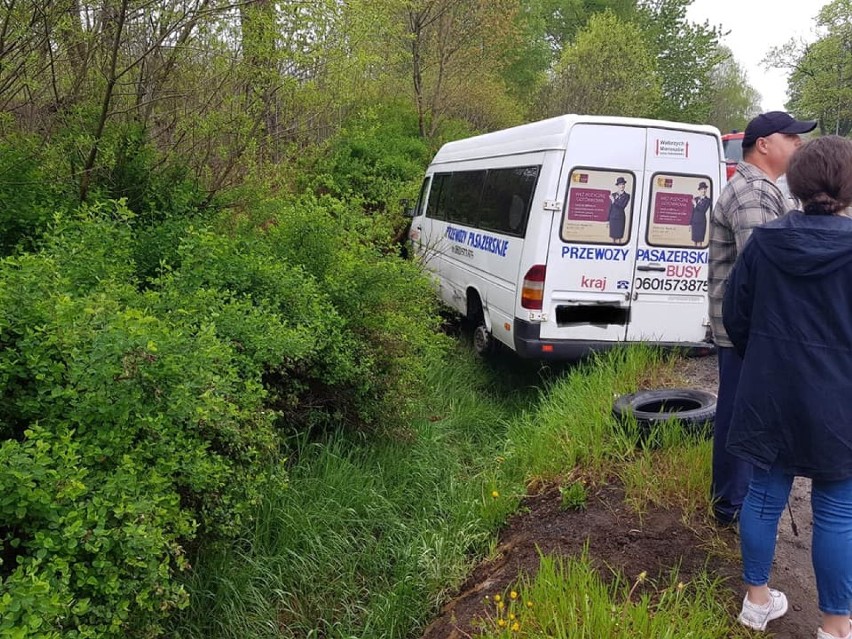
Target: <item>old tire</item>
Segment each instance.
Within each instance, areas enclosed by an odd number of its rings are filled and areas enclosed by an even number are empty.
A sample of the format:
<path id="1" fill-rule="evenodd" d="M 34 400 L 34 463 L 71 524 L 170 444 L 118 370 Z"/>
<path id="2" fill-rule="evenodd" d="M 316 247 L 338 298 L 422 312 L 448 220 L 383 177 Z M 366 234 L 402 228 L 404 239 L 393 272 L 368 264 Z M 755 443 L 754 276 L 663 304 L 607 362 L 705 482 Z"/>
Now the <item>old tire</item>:
<path id="1" fill-rule="evenodd" d="M 695 389 L 681 389 L 642 390 L 638 392 L 617 397 L 613 405 L 613 415 L 621 421 L 633 417 L 642 431 L 646 432 L 654 425 L 677 419 L 688 431 L 703 434 L 709 433 L 715 418 L 716 406 L 716 396 L 712 393 Z"/>

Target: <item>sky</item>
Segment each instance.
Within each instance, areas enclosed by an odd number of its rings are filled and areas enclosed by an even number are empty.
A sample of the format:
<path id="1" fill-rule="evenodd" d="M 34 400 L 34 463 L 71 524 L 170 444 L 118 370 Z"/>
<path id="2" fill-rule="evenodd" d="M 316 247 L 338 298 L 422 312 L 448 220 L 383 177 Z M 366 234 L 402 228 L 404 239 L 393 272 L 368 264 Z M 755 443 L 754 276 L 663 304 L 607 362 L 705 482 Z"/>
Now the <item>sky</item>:
<path id="1" fill-rule="evenodd" d="M 690 21 L 701 23 L 707 20 L 713 25 L 721 25 L 723 33 L 730 32 L 722 38 L 722 43 L 731 49 L 736 60 L 747 73 L 749 83 L 760 93 L 763 111 L 784 110 L 786 101 L 786 70 L 766 70 L 761 62 L 771 48 L 785 43 L 792 38 L 803 38 L 807 41 L 815 41 L 814 18 L 828 0 L 799 0 L 795 2 L 780 0 L 693 0 L 686 15 Z"/>

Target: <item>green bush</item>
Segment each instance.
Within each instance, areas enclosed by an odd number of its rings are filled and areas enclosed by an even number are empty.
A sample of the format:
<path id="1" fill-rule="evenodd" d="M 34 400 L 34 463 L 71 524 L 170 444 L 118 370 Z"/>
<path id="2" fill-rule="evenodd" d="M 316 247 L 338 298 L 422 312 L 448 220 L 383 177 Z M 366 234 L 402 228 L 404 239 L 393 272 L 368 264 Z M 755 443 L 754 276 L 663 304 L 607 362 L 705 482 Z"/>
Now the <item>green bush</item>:
<path id="1" fill-rule="evenodd" d="M 285 480 L 282 474 L 266 472 L 276 444 L 259 372 L 247 375 L 233 344 L 218 336 L 214 324 L 190 324 L 178 308 L 149 310 L 151 294 L 139 294 L 129 279 L 134 266 L 119 267 L 132 248 L 122 222 L 91 218 L 60 224 L 44 252 L 0 262 L 0 487 L 0 558 L 0 635 L 42 637 L 57 636 L 80 637 L 143 636 L 155 635 L 160 621 L 187 600 L 174 576 L 187 567 L 184 545 L 201 532 L 209 537 L 235 534 L 252 511 L 265 485 Z"/>
<path id="2" fill-rule="evenodd" d="M 179 268 L 181 259 L 180 250 L 185 237 L 196 227 L 205 225 L 207 218 L 205 214 L 200 213 L 190 216 L 170 216 L 163 219 L 151 220 L 141 220 L 132 225 L 133 240 L 132 249 L 132 261 L 135 266 L 136 277 L 142 286 L 146 286 L 154 279 L 165 271 L 172 271 Z"/>
<path id="3" fill-rule="evenodd" d="M 326 198 L 319 200 L 308 197 L 293 203 L 279 203 L 275 224 L 264 234 L 275 260 L 288 260 L 311 273 L 336 310 L 347 339 L 346 352 L 351 361 L 351 378 L 338 378 L 343 396 L 356 408 L 357 418 L 364 423 L 374 424 L 381 421 L 391 425 L 405 419 L 420 400 L 419 394 L 427 360 L 446 346 L 440 335 L 437 303 L 429 281 L 415 264 L 399 259 L 393 255 L 390 237 L 383 242 L 373 234 L 368 218 L 350 204 Z"/>
<path id="4" fill-rule="evenodd" d="M 188 602 L 177 575 L 189 568 L 186 558 L 194 543 L 239 535 L 250 522 L 259 499 L 273 485 L 279 492 L 287 476 L 276 463 L 284 436 L 315 426 L 397 424 L 416 406 L 428 355 L 443 343 L 434 333 L 438 323 L 428 283 L 415 267 L 367 241 L 362 215 L 333 200 L 269 203 L 278 216 L 268 230 L 240 229 L 227 236 L 202 228 L 183 227 L 173 263 L 141 287 L 135 217 L 122 202 L 98 202 L 56 219 L 37 251 L 0 260 L 0 601 L 0 635 L 27 637 L 157 637 L 166 618 Z"/>
<path id="5" fill-rule="evenodd" d="M 104 197 L 124 200 L 128 207 L 145 221 L 191 217 L 204 206 L 205 195 L 189 169 L 180 158 L 163 155 L 148 138 L 148 134 L 137 123 L 109 128 L 107 138 L 102 142 L 104 165 L 98 173 L 96 187 Z"/>
<path id="6" fill-rule="evenodd" d="M 419 137 L 416 113 L 408 106 L 396 104 L 378 106 L 356 113 L 325 148 L 321 148 L 305 174 L 304 185 L 319 193 L 361 203 L 367 211 L 383 211 L 390 207 L 398 207 L 398 200 L 403 195 L 410 195 L 411 184 L 419 184 L 431 156 L 430 147 Z"/>
<path id="7" fill-rule="evenodd" d="M 42 153 L 37 140 L 19 134 L 0 143 L 0 256 L 11 254 L 17 247 L 32 248 L 35 242 L 48 227 L 55 209 L 61 206 L 62 199 L 54 178 L 42 165 Z"/>

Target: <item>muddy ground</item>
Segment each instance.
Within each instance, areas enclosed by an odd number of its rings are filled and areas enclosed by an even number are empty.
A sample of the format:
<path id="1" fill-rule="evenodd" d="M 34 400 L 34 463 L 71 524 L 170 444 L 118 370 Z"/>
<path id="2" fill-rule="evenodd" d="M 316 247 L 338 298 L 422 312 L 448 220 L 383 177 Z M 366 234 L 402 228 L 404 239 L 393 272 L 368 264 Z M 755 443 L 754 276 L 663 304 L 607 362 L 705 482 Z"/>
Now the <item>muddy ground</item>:
<path id="1" fill-rule="evenodd" d="M 560 493 L 556 487 L 545 488 L 527 497 L 517 515 L 510 518 L 500 535 L 498 549 L 493 558 L 478 565 L 453 599 L 446 604 L 439 615 L 423 634 L 422 639 L 458 639 L 477 636 L 477 621 L 485 612 L 484 597 L 504 592 L 517 582 L 520 574 L 535 575 L 540 554 L 578 556 L 588 541 L 589 555 L 606 578 L 610 568 L 618 569 L 630 581 L 644 570 L 651 576 L 665 576 L 678 565 L 682 581 L 686 581 L 706 568 L 711 575 L 722 577 L 733 593 L 731 615 L 737 614 L 743 591 L 740 580 L 738 538 L 732 530 L 716 530 L 703 520 L 684 525 L 680 511 L 671 510 L 650 510 L 640 519 L 624 502 L 622 489 L 614 481 L 591 488 L 585 511 L 565 511 L 560 506 Z M 810 558 L 811 521 L 808 480 L 797 480 L 791 500 L 791 508 L 798 536 L 794 534 L 789 510 L 782 518 L 771 585 L 786 592 L 791 608 L 785 617 L 769 624 L 769 636 L 786 639 L 814 637 L 819 620 L 814 579 Z M 717 381 L 715 356 L 683 361 L 682 372 L 689 386 L 715 392 Z"/>

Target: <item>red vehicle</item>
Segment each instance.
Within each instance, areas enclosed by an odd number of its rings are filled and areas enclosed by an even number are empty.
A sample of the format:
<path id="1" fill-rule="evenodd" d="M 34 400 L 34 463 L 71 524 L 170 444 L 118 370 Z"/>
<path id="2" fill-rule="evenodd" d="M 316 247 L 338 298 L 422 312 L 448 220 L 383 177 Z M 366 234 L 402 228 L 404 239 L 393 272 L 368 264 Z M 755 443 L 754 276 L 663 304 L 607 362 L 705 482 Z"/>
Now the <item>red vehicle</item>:
<path id="1" fill-rule="evenodd" d="M 742 141 L 745 133 L 735 131 L 721 136 L 723 144 L 724 153 L 726 164 L 726 172 L 728 181 L 732 177 L 736 170 L 737 163 L 743 159 Z"/>

